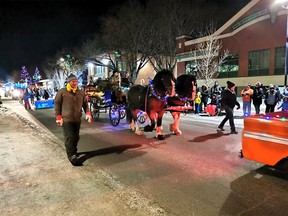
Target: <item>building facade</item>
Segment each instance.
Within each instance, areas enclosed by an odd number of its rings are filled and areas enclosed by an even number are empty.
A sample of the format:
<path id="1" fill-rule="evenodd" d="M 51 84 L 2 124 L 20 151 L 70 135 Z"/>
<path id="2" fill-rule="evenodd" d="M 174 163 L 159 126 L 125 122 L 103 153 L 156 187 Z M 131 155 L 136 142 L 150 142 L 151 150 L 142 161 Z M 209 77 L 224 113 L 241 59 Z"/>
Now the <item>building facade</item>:
<path id="1" fill-rule="evenodd" d="M 234 16 L 221 27 L 213 33 L 213 37 L 221 41 L 223 46 L 220 54 L 227 50 L 229 51 L 229 55 L 224 64 L 220 67 L 216 79 L 220 85 L 225 86 L 227 80 L 235 82 L 237 86 L 244 86 L 249 82 L 253 87 L 258 80 L 265 86 L 272 84 L 280 86 L 284 85 L 286 76 L 285 75 L 286 32 L 287 24 L 287 10 L 279 4 L 276 4 L 276 0 L 252 0 Z M 192 39 L 190 37 L 182 36 L 177 39 L 177 76 L 188 72 L 187 71 L 194 59 L 200 57 L 190 54 L 194 51 L 197 44 L 207 40 L 207 37 Z M 205 82 L 199 80 L 198 85 Z"/>
<path id="2" fill-rule="evenodd" d="M 89 64 L 88 65 L 88 76 L 87 80 L 92 80 L 95 82 L 98 78 L 105 79 L 109 78 L 113 73 L 113 71 L 110 66 L 111 62 L 107 57 L 106 55 L 108 54 L 105 54 L 97 56 L 97 59 L 101 59 L 101 61 L 103 65 Z M 147 62 L 139 72 L 139 73 L 136 80 L 135 79 L 135 84 L 146 85 L 150 84 L 149 83 L 149 78 L 153 78 L 155 76 L 156 72 L 150 62 Z M 117 68 L 123 77 L 126 72 L 132 73 L 129 70 L 127 59 L 123 56 L 117 53 L 116 55 L 111 54 L 111 59 L 114 63 L 116 68 Z"/>

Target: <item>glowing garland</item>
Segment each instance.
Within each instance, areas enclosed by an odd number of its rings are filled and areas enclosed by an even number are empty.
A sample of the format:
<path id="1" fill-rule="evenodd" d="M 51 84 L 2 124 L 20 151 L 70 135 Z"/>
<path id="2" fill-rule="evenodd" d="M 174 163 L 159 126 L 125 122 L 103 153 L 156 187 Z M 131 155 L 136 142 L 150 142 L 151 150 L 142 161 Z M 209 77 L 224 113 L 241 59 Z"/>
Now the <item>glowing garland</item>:
<path id="1" fill-rule="evenodd" d="M 166 104 L 167 102 L 167 100 L 168 96 L 163 96 L 163 97 L 157 94 L 157 93 L 154 88 L 153 83 L 153 79 L 152 81 L 149 77 L 149 79 L 150 93 L 154 96 L 159 100 L 161 101 L 165 101 Z"/>

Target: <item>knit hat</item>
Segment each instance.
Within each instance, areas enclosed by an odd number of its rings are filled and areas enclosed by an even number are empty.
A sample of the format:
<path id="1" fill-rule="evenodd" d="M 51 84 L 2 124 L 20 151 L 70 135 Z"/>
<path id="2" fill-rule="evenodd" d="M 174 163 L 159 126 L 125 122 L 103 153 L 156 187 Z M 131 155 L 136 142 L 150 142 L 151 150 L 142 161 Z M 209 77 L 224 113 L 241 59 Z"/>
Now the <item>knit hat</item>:
<path id="1" fill-rule="evenodd" d="M 73 74 L 72 73 L 68 76 L 67 81 L 67 82 L 71 82 L 69 81 L 76 79 L 77 81 L 77 77 Z"/>
<path id="2" fill-rule="evenodd" d="M 230 89 L 234 86 L 236 85 L 232 82 L 230 81 L 225 82 L 227 83 L 227 87 Z"/>
<path id="3" fill-rule="evenodd" d="M 117 70 L 113 70 L 113 76 L 115 73 L 119 73 L 119 71 Z"/>

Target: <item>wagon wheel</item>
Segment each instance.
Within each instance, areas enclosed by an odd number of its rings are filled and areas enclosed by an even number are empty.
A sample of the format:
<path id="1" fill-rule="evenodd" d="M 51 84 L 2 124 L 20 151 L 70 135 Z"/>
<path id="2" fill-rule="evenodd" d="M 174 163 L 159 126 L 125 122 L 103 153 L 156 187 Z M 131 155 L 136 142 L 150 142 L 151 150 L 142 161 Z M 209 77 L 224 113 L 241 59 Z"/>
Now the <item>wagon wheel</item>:
<path id="1" fill-rule="evenodd" d="M 113 126 L 117 126 L 119 124 L 120 120 L 120 116 L 119 107 L 118 108 L 117 104 L 112 104 L 109 108 L 109 117 L 110 121 Z"/>
<path id="2" fill-rule="evenodd" d="M 120 119 L 124 119 L 126 116 L 126 112 L 125 107 L 121 106 L 119 108 L 120 115 Z"/>
<path id="3" fill-rule="evenodd" d="M 142 111 L 140 111 L 137 115 L 137 120 L 140 124 L 144 124 L 148 117 L 146 113 Z"/>
<path id="4" fill-rule="evenodd" d="M 96 120 L 99 118 L 100 112 L 100 111 L 96 104 L 90 103 L 90 111 L 93 119 Z"/>

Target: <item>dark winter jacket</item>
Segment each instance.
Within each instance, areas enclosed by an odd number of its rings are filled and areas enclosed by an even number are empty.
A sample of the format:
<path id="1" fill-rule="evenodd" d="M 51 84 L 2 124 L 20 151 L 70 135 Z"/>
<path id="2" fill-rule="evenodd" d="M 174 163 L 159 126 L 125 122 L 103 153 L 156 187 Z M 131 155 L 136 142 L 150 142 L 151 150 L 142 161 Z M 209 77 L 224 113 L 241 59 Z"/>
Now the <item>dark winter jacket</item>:
<path id="1" fill-rule="evenodd" d="M 85 113 L 90 111 L 89 110 L 88 103 L 86 99 L 84 91 L 82 90 L 77 89 L 75 94 L 71 91 L 72 92 L 68 92 L 66 88 L 61 88 L 57 93 L 54 102 L 55 111 L 55 115 L 62 115 L 63 121 L 66 122 L 77 122 L 81 121 L 82 112 L 82 108 L 83 108 Z"/>
<path id="2" fill-rule="evenodd" d="M 253 104 L 259 105 L 262 104 L 262 100 L 264 95 L 263 94 L 263 90 L 260 86 L 259 88 L 255 87 L 254 90 L 252 98 L 253 102 Z"/>
<path id="3" fill-rule="evenodd" d="M 225 108 L 225 106 L 231 108 L 232 110 L 235 106 L 236 104 L 239 108 L 240 106 L 240 105 L 238 101 L 237 102 L 237 97 L 235 92 L 234 91 L 232 92 L 229 88 L 225 88 L 225 89 L 222 93 L 221 104 L 222 108 Z"/>
<path id="4" fill-rule="evenodd" d="M 280 101 L 279 94 L 277 94 L 277 91 L 273 90 L 275 91 L 268 90 L 265 95 L 265 101 L 264 99 L 265 105 L 272 105 L 274 106 Z"/>

